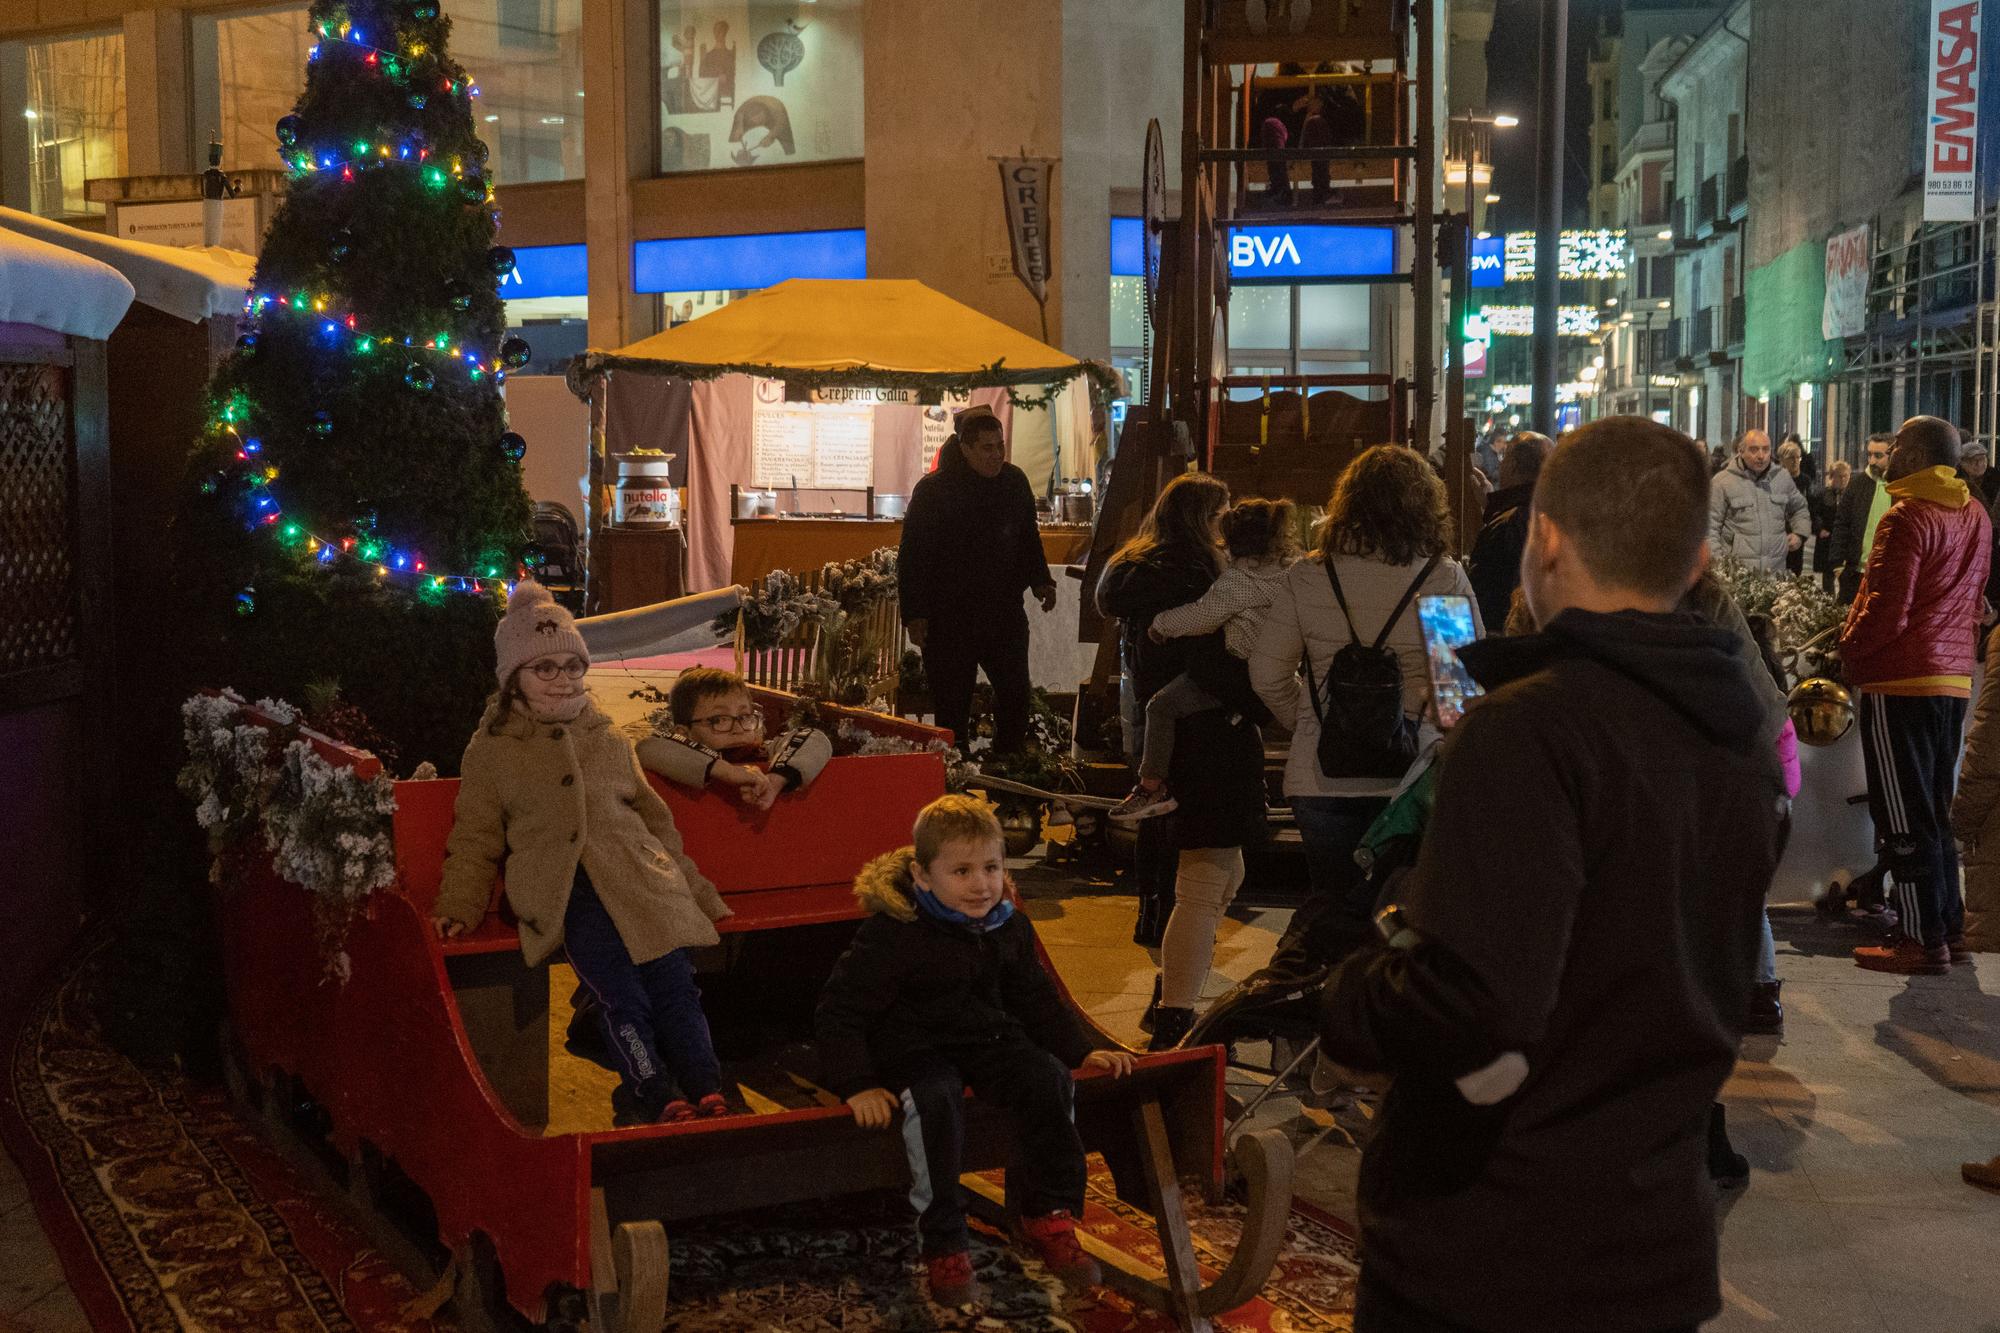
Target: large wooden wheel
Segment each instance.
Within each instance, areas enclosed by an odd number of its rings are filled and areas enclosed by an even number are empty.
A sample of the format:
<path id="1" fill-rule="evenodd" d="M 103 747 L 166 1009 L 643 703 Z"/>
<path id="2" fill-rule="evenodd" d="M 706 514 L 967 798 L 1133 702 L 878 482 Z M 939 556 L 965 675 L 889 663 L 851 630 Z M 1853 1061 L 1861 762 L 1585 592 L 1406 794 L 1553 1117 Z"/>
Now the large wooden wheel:
<path id="1" fill-rule="evenodd" d="M 669 1279 L 669 1252 L 665 1230 L 658 1221 L 644 1220 L 610 1225 L 603 1189 L 593 1189 L 591 1205 L 591 1243 L 592 1289 L 590 1296 L 590 1325 L 594 1333 L 662 1333 L 665 1326 Z"/>

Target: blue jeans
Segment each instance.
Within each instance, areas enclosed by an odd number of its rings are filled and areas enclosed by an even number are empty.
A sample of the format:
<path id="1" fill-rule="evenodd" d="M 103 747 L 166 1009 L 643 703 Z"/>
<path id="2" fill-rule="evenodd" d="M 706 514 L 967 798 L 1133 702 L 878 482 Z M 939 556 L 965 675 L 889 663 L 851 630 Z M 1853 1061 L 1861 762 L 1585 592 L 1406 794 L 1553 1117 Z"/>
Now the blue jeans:
<path id="1" fill-rule="evenodd" d="M 613 921 L 584 872 L 579 867 L 564 918 L 565 950 L 581 984 L 593 995 L 607 1045 L 617 1061 L 625 1090 L 633 1094 L 668 1086 L 692 1101 L 721 1090 L 721 1075 L 688 950 L 678 949 L 643 964 L 634 963 Z"/>
<path id="2" fill-rule="evenodd" d="M 1334 961 L 1369 935 L 1375 894 L 1353 856 L 1368 828 L 1387 806 L 1387 798 L 1359 797 L 1293 796 L 1291 804 L 1305 849 L 1311 896 L 1295 914 L 1278 947 L 1272 967 L 1293 972 Z"/>

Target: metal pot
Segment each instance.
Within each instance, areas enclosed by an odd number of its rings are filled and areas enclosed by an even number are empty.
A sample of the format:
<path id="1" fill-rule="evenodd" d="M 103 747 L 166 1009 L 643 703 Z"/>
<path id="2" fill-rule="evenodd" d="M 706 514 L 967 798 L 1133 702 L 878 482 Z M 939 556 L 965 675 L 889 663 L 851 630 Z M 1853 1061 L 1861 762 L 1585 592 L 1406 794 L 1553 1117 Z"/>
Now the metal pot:
<path id="1" fill-rule="evenodd" d="M 777 512 L 777 498 L 776 491 L 738 490 L 737 497 L 739 512 L 737 517 L 746 519 L 767 516 L 775 517 Z"/>
<path id="2" fill-rule="evenodd" d="M 874 498 L 874 517 L 886 520 L 901 520 L 905 517 L 908 503 L 908 495 L 877 493 Z"/>
<path id="3" fill-rule="evenodd" d="M 1071 492 L 1055 495 L 1055 517 L 1057 522 L 1077 526 L 1091 526 L 1094 520 L 1094 496 L 1086 492 Z"/>

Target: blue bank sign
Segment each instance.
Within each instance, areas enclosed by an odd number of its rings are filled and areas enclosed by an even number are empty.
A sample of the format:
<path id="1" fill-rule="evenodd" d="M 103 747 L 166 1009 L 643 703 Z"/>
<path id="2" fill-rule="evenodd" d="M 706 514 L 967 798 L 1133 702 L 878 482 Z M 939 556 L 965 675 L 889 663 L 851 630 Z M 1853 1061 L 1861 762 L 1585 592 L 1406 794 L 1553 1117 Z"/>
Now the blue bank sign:
<path id="1" fill-rule="evenodd" d="M 633 249 L 634 287 L 639 292 L 758 289 L 792 278 L 857 278 L 866 277 L 866 241 L 863 229 L 666 239 L 636 242 Z M 503 300 L 585 296 L 588 290 L 586 246 L 580 244 L 516 247 L 516 268 L 500 284 L 499 293 Z"/>
<path id="2" fill-rule="evenodd" d="M 1474 239 L 1471 270 L 1471 286 L 1475 288 L 1497 288 L 1505 285 L 1505 238 L 1500 235 Z"/>
<path id="3" fill-rule="evenodd" d="M 1378 280 L 1396 275 L 1394 228 L 1298 224 L 1294 225 L 1247 225 L 1231 227 L 1227 235 L 1227 254 L 1231 281 L 1239 283 L 1279 283 Z M 1111 274 L 1118 276 L 1141 276 L 1143 269 L 1141 221 L 1135 217 L 1111 218 Z"/>

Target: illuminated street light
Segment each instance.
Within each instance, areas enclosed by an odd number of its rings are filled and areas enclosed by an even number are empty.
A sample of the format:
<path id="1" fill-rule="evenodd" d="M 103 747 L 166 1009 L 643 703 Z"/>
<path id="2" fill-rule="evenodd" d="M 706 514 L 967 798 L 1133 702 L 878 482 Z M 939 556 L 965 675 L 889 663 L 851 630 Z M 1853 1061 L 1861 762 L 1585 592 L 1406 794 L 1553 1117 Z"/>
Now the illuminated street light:
<path id="1" fill-rule="evenodd" d="M 1656 239 L 1665 242 L 1670 242 L 1674 240 L 1675 234 L 1671 228 L 1660 230 L 1656 235 Z"/>
<path id="2" fill-rule="evenodd" d="M 1493 117 L 1492 123 L 1495 127 L 1504 129 L 1517 127 L 1520 123 L 1519 118 L 1513 115 L 1503 113 Z"/>

